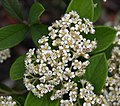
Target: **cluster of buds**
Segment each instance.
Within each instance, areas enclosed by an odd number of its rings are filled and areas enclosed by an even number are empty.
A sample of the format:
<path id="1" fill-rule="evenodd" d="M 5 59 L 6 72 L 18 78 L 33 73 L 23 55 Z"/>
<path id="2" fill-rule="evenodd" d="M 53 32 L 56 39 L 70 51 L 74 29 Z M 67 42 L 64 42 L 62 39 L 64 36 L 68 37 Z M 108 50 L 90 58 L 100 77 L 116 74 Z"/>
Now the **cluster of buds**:
<path id="1" fill-rule="evenodd" d="M 14 101 L 13 100 L 11 96 L 0 96 L 0 106 L 17 106 L 17 103 Z"/>
<path id="2" fill-rule="evenodd" d="M 61 102 L 61 106 L 78 106 L 78 105 L 82 106 L 80 105 L 85 106 L 94 106 L 98 105 L 103 106 L 108 106 L 106 101 L 103 95 L 96 95 L 94 92 L 94 88 L 89 82 L 85 80 L 81 80 L 80 82 L 82 86 L 82 88 L 78 89 L 77 85 L 78 84 L 74 83 L 74 86 L 72 82 L 71 85 L 68 86 L 72 88 L 71 89 L 69 95 L 69 100 L 63 100 L 62 98 Z M 80 100 L 85 102 L 81 103 L 80 103 Z M 59 93 L 58 91 L 56 95 L 60 94 Z M 65 91 L 67 91 L 66 89 Z"/>
<path id="3" fill-rule="evenodd" d="M 0 51 L 0 63 L 1 63 L 5 62 L 3 61 L 10 57 L 10 50 L 9 49 L 5 49 L 5 50 Z"/>
<path id="4" fill-rule="evenodd" d="M 120 104 L 120 76 L 116 76 L 118 75 L 116 73 L 115 75 L 111 77 L 107 77 L 106 84 L 105 85 L 105 89 L 103 91 L 104 97 L 105 97 L 107 101 L 110 106 L 119 106 Z"/>
<path id="5" fill-rule="evenodd" d="M 116 45 L 113 49 L 112 51 L 112 55 L 110 59 L 108 60 L 109 66 L 109 73 L 116 74 L 114 73 L 119 73 L 120 75 L 120 46 Z"/>
<path id="6" fill-rule="evenodd" d="M 103 90 L 105 97 L 108 102 L 110 106 L 119 106 L 120 104 L 120 26 L 114 28 L 119 32 L 117 32 L 116 37 L 114 43 L 115 47 L 114 45 L 112 52 L 111 57 L 108 61 L 109 67 L 109 72 L 106 82 L 105 89 Z"/>
<path id="7" fill-rule="evenodd" d="M 95 32 L 92 22 L 88 19 L 82 18 L 84 19 L 80 19 L 79 15 L 75 11 L 71 11 L 63 16 L 61 19 L 52 24 L 52 26 L 48 27 L 49 32 L 48 36 L 44 36 L 40 39 L 38 40 L 39 46 L 39 47 L 36 51 L 34 48 L 29 50 L 26 54 L 25 64 L 26 68 L 26 71 L 24 75 L 24 83 L 27 89 L 28 90 L 32 91 L 34 94 L 40 98 L 49 92 L 53 92 L 50 98 L 52 100 L 61 99 L 60 104 L 61 102 L 61 106 L 73 106 L 79 102 L 77 102 L 78 96 L 78 86 L 76 82 L 74 82 L 75 77 L 79 77 L 83 76 L 86 71 L 86 67 L 90 64 L 88 60 L 85 60 L 89 58 L 89 53 L 96 48 L 96 44 L 97 44 L 96 40 L 91 41 L 88 39 L 84 38 L 82 34 L 86 35 L 86 37 L 88 33 L 94 34 Z M 65 94 L 66 96 L 67 94 L 69 99 L 65 100 L 64 99 Z"/>
<path id="8" fill-rule="evenodd" d="M 80 99 L 84 100 L 83 106 L 94 106 L 98 105 L 99 106 L 108 106 L 106 101 L 103 95 L 96 95 L 94 92 L 94 88 L 89 82 L 85 80 L 81 80 L 82 88 L 80 88 L 80 92 L 78 96 L 79 96 Z"/>
<path id="9" fill-rule="evenodd" d="M 53 40 L 52 45 L 53 46 L 57 46 L 59 50 L 59 51 L 63 51 L 64 54 L 71 52 L 73 52 L 73 54 L 74 54 L 72 59 L 75 58 L 80 57 L 78 56 L 83 56 L 83 57 L 88 59 L 89 57 L 88 53 L 92 51 L 92 50 L 96 48 L 96 42 L 95 40 L 93 41 L 88 40 L 82 36 L 82 33 L 85 33 L 87 35 L 89 33 L 94 34 L 95 32 L 95 30 L 93 26 L 93 23 L 88 19 L 82 18 L 84 19 L 80 19 L 80 16 L 76 13 L 78 12 L 72 11 L 70 12 L 68 13 L 70 14 L 65 14 L 61 19 L 60 21 L 56 20 L 56 22 L 51 25 L 53 26 L 48 27 L 49 32 L 50 30 L 49 37 Z M 41 45 L 43 42 L 42 40 L 41 42 L 41 38 L 39 42 Z"/>

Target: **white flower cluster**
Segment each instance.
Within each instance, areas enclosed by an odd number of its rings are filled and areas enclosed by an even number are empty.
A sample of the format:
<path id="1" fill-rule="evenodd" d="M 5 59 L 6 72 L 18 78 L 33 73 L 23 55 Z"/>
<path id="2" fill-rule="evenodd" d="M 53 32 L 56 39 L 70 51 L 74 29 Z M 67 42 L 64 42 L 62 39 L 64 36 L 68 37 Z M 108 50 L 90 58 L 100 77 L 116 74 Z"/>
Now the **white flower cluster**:
<path id="1" fill-rule="evenodd" d="M 116 73 L 115 75 L 111 77 L 107 77 L 106 86 L 105 84 L 106 89 L 104 89 L 103 93 L 107 101 L 110 106 L 120 106 L 120 76 L 116 76 L 118 75 Z"/>
<path id="2" fill-rule="evenodd" d="M 9 49 L 5 49 L 5 50 L 0 51 L 0 63 L 3 63 L 3 61 L 10 57 L 10 50 Z"/>
<path id="3" fill-rule="evenodd" d="M 11 96 L 0 96 L 0 106 L 17 106 L 17 103 L 14 101 L 13 100 Z"/>
<path id="4" fill-rule="evenodd" d="M 110 59 L 108 60 L 109 66 L 109 72 L 111 73 L 115 73 L 113 72 L 117 73 L 116 72 L 120 74 L 120 46 L 115 46 L 112 51 L 112 55 Z"/>
<path id="5" fill-rule="evenodd" d="M 115 46 L 113 48 L 111 57 L 108 61 L 109 67 L 109 75 L 108 75 L 104 91 L 103 90 L 106 99 L 110 105 L 111 106 L 120 106 L 120 27 L 118 27 L 114 28 L 118 30 L 118 31 L 116 35 L 116 38 L 114 44 Z"/>
<path id="6" fill-rule="evenodd" d="M 85 80 L 81 80 L 82 88 L 80 90 L 79 97 L 80 99 L 84 99 L 84 101 L 83 106 L 94 106 L 98 105 L 103 106 L 108 106 L 105 99 L 103 95 L 96 95 L 94 92 L 94 88 L 89 82 Z"/>
<path id="7" fill-rule="evenodd" d="M 67 14 L 66 14 L 59 20 L 54 23 L 48 28 L 49 32 L 48 37 L 44 36 L 38 41 L 39 45 L 39 47 L 35 52 L 35 49 L 30 49 L 26 56 L 25 62 L 26 70 L 24 81 L 26 88 L 34 93 L 34 95 L 38 96 L 39 98 L 43 96 L 47 93 L 53 91 L 53 92 L 50 98 L 52 100 L 61 99 L 61 106 L 73 106 L 76 101 L 77 101 L 78 95 L 78 88 L 77 84 L 72 80 L 76 77 L 80 77 L 84 74 L 89 63 L 89 61 L 87 60 L 83 62 L 83 58 L 87 59 L 89 58 L 89 54 L 92 50 L 96 48 L 96 44 L 97 44 L 95 40 L 91 41 L 84 38 L 82 34 L 86 35 L 85 36 L 89 33 L 90 33 L 94 34 L 95 32 L 92 22 L 89 21 L 89 19 L 80 19 L 79 15 L 74 11 L 72 11 Z M 68 100 L 64 100 L 64 95 L 68 95 L 69 99 Z"/>

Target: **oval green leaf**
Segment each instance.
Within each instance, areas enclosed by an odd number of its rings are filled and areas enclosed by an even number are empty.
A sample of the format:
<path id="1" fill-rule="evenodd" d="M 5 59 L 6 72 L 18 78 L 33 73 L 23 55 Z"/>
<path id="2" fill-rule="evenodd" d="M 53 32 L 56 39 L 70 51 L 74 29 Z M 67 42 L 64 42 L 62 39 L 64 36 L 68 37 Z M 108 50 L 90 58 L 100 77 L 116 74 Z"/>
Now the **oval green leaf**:
<path id="1" fill-rule="evenodd" d="M 36 46 L 38 46 L 38 39 L 39 39 L 44 35 L 45 37 L 48 33 L 48 26 L 47 25 L 37 24 L 35 25 L 34 25 L 31 27 L 32 39 Z"/>
<path id="2" fill-rule="evenodd" d="M 18 80 L 23 78 L 25 70 L 24 59 L 25 59 L 25 55 L 23 55 L 18 58 L 16 60 L 12 65 L 10 71 L 10 78 L 13 80 Z"/>
<path id="3" fill-rule="evenodd" d="M 25 102 L 25 105 L 23 106 L 59 106 L 59 100 L 53 101 L 52 101 L 48 98 L 50 97 L 49 94 L 46 95 L 40 98 L 37 97 L 32 94 L 34 93 L 29 92 Z"/>
<path id="4" fill-rule="evenodd" d="M 107 61 L 104 53 L 100 53 L 102 54 L 98 54 L 94 56 L 89 59 L 90 63 L 86 69 L 86 72 L 84 76 L 86 80 L 90 81 L 93 85 L 95 88 L 94 90 L 96 94 L 100 94 L 103 87 L 105 83 L 108 71 Z"/>
<path id="5" fill-rule="evenodd" d="M 15 19 L 16 19 L 20 21 L 24 20 L 23 19 L 23 16 L 20 3 L 19 4 L 19 0 L 1 0 L 2 5 L 4 8 L 9 14 L 9 15 Z"/>
<path id="6" fill-rule="evenodd" d="M 88 19 L 93 20 L 94 14 L 94 5 L 93 0 L 71 0 L 70 4 L 68 5 L 67 10 L 66 12 L 70 12 L 72 10 L 77 11 L 77 12 L 80 16 L 82 18 L 90 18 Z"/>
<path id="7" fill-rule="evenodd" d="M 38 2 L 37 2 L 33 4 L 30 10 L 29 16 L 28 20 L 30 24 L 33 24 L 38 22 L 39 18 L 41 15 L 45 10 L 43 6 Z"/>
<path id="8" fill-rule="evenodd" d="M 21 24 L 14 24 L 16 25 L 11 25 L 0 28 L 0 50 L 2 50 L 13 47 L 20 43 L 22 41 L 23 41 L 26 36 L 25 35 L 26 31 L 27 33 L 27 29 L 25 25 Z"/>

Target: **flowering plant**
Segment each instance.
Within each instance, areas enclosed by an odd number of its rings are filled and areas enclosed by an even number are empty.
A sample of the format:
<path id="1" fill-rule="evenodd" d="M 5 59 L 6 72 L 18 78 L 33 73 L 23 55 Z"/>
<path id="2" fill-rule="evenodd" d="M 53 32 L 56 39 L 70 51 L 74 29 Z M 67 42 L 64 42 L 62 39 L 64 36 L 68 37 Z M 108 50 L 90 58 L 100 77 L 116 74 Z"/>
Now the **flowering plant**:
<path id="1" fill-rule="evenodd" d="M 119 75 L 120 69 L 118 69 L 120 61 L 119 56 L 119 32 L 115 40 L 116 32 L 114 28 L 103 26 L 94 26 L 93 22 L 94 23 L 99 17 L 98 11 L 100 6 L 100 0 L 71 0 L 68 6 L 64 15 L 60 19 L 55 21 L 49 26 L 39 23 L 39 19 L 42 14 L 44 14 L 45 9 L 39 2 L 35 2 L 31 7 L 28 18 L 28 21 L 24 21 L 23 16 L 20 5 L 18 0 L 2 0 L 1 2 L 6 11 L 14 18 L 19 21 L 20 24 L 9 25 L 2 28 L 0 28 L 0 62 L 2 62 L 10 56 L 9 48 L 11 48 L 17 45 L 24 40 L 28 32 L 31 32 L 32 39 L 36 46 L 35 48 L 31 48 L 24 54 L 17 59 L 13 64 L 10 69 L 10 76 L 12 80 L 19 80 L 23 79 L 23 83 L 25 87 L 25 92 L 19 93 L 9 88 L 4 90 L 3 87 L 6 88 L 6 86 L 2 85 L 0 92 L 9 96 L 3 96 L 3 94 L 0 98 L 0 106 L 38 106 L 106 106 L 110 105 L 119 106 L 120 102 L 119 100 L 120 96 L 119 90 L 120 84 L 120 80 Z M 113 41 L 117 47 L 114 47 L 112 51 L 112 58 L 107 60 L 107 50 L 113 45 Z M 23 101 L 17 98 L 20 94 Z M 114 93 L 114 91 L 118 91 L 118 93 Z M 116 98 L 112 98 L 113 94 Z"/>

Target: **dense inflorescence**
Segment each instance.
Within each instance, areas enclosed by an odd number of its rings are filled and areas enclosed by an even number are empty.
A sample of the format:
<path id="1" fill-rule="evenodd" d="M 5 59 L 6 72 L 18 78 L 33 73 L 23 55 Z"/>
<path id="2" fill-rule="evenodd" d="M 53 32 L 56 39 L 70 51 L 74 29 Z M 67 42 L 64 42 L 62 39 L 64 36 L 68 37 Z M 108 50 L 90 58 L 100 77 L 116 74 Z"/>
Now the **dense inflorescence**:
<path id="1" fill-rule="evenodd" d="M 96 48 L 96 44 L 97 44 L 96 40 L 90 41 L 90 40 L 83 37 L 83 35 L 85 36 L 89 36 L 88 33 L 95 34 L 95 30 L 94 29 L 93 24 L 90 20 L 85 18 L 81 19 L 80 18 L 76 11 L 71 11 L 63 16 L 60 21 L 59 19 L 49 27 L 48 28 L 49 32 L 48 36 L 44 36 L 38 41 L 39 45 L 39 47 L 36 51 L 35 48 L 31 49 L 26 53 L 26 57 L 25 61 L 26 71 L 24 75 L 25 76 L 24 81 L 24 83 L 27 89 L 28 90 L 32 91 L 34 95 L 38 96 L 40 98 L 49 92 L 52 92 L 50 99 L 53 100 L 60 99 L 60 105 L 63 106 L 78 106 L 79 102 L 80 99 L 84 101 L 83 106 L 93 105 L 99 104 L 103 106 L 107 106 L 103 102 L 103 98 L 102 96 L 98 96 L 93 92 L 94 88 L 90 83 L 84 80 L 79 81 L 80 84 L 81 82 L 82 88 L 78 88 L 78 83 L 74 79 L 79 77 L 79 78 L 83 76 L 86 71 L 86 67 L 90 64 L 88 60 L 87 60 L 89 57 L 89 53 Z M 63 99 L 65 95 L 67 95 L 67 99 Z M 83 95 L 85 93 L 87 96 Z"/>
<path id="2" fill-rule="evenodd" d="M 106 100 L 105 99 L 103 95 L 99 95 L 99 96 L 94 93 L 94 88 L 89 82 L 85 80 L 81 80 L 80 82 L 82 86 L 78 91 L 78 88 L 74 86 L 72 89 L 72 91 L 70 91 L 69 96 L 69 100 L 63 100 L 62 98 L 61 102 L 61 106 L 78 106 L 78 102 L 80 103 L 80 102 L 80 100 L 85 102 L 82 103 L 82 105 L 83 106 L 94 106 L 98 105 L 103 106 L 107 106 Z M 77 102 L 77 103 L 75 101 L 79 101 Z M 79 105 L 80 106 L 81 106 L 81 104 L 80 104 Z M 75 103 L 73 103 L 74 101 Z M 76 85 L 77 87 L 77 84 Z"/>
<path id="3" fill-rule="evenodd" d="M 103 93 L 107 101 L 110 106 L 119 106 L 120 104 L 120 77 L 118 76 L 116 76 L 116 73 L 115 75 L 111 77 L 107 77 L 107 79 L 105 87 L 106 87 L 103 91 Z"/>
<path id="4" fill-rule="evenodd" d="M 5 49 L 5 50 L 0 51 L 0 63 L 1 63 L 5 62 L 3 61 L 10 57 L 10 50 L 9 49 Z"/>
<path id="5" fill-rule="evenodd" d="M 119 32 L 117 32 L 116 37 L 114 42 L 114 46 L 112 52 L 111 57 L 108 61 L 109 67 L 109 72 L 106 83 L 105 87 L 104 92 L 105 97 L 108 102 L 110 106 L 119 106 L 120 104 L 120 26 L 114 28 Z"/>
<path id="6" fill-rule="evenodd" d="M 0 96 L 0 106 L 17 106 L 17 103 L 14 101 L 13 100 L 11 96 Z"/>
<path id="7" fill-rule="evenodd" d="M 94 88 L 89 82 L 85 80 L 81 80 L 82 88 L 80 88 L 80 90 L 79 95 L 78 93 L 79 98 L 84 100 L 83 106 L 94 106 L 98 105 L 99 106 L 99 105 L 102 106 L 108 106 L 106 101 L 103 95 L 96 95 L 94 92 Z"/>

